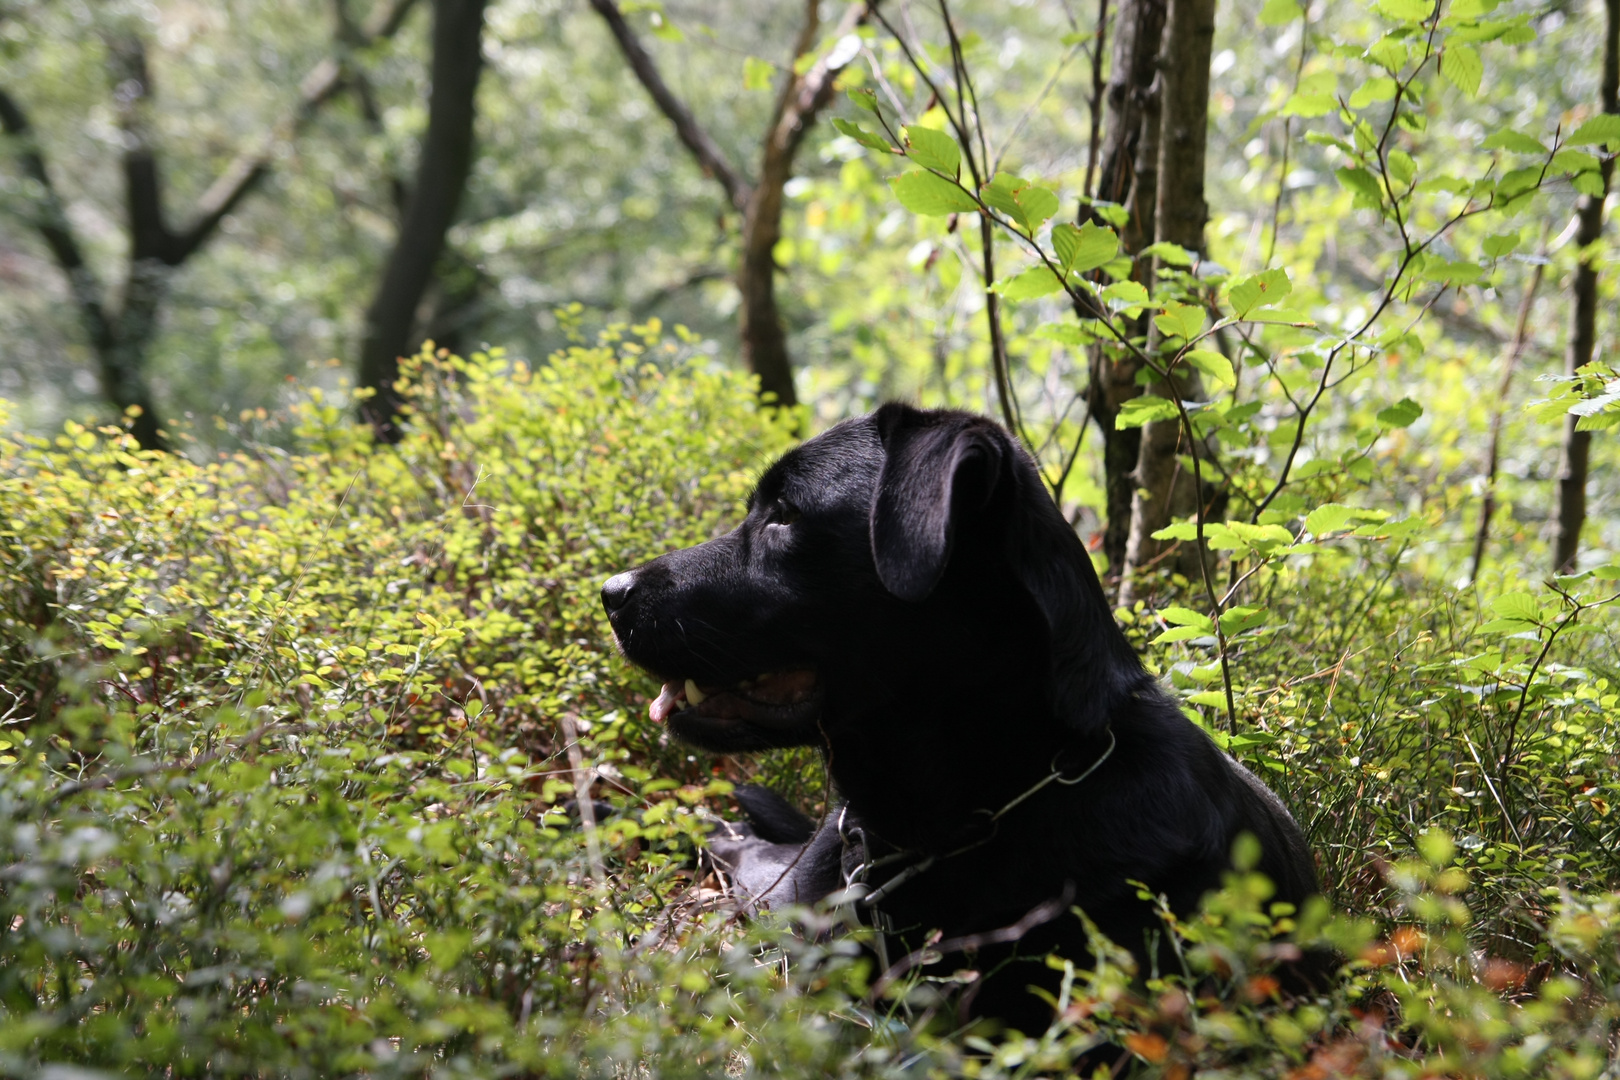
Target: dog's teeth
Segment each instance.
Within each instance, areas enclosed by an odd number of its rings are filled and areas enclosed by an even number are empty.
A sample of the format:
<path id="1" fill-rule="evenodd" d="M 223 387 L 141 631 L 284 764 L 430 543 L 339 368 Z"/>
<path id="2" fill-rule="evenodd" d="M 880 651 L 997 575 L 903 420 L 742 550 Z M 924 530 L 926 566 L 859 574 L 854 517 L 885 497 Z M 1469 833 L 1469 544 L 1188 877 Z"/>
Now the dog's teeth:
<path id="1" fill-rule="evenodd" d="M 687 678 L 684 685 L 685 693 L 688 703 L 694 706 L 700 705 L 704 701 L 706 697 L 697 686 L 693 680 Z"/>

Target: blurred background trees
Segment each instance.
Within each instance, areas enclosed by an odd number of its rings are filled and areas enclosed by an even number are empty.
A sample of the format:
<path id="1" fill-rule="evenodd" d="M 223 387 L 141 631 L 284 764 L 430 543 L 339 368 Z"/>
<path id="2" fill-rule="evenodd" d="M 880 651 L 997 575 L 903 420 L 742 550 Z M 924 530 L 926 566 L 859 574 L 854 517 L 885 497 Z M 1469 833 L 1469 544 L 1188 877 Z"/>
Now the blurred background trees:
<path id="1" fill-rule="evenodd" d="M 939 4 L 569 2 L 565 0 L 289 0 L 274 4 L 4 2 L 0 7 L 0 394 L 19 402 L 11 423 L 36 432 L 138 406 L 135 431 L 153 446 L 163 425 L 187 429 L 199 450 L 270 437 L 288 376 L 385 388 L 375 416 L 386 421 L 393 361 L 427 339 L 463 351 L 491 343 L 537 363 L 571 337 L 620 320 L 682 323 L 718 363 L 747 365 L 779 402 L 804 402 L 813 428 L 893 396 L 1015 414 L 1072 516 L 1116 570 L 1128 561 L 1132 494 L 1142 489 L 1145 433 L 1160 477 L 1178 475 L 1174 427 L 1115 428 L 1120 405 L 1143 390 L 1134 364 L 1046 333 L 1061 297 L 1000 301 L 982 279 L 984 238 L 961 217 L 915 217 L 897 205 L 887 182 L 900 164 L 829 123 L 861 113 L 838 91 L 866 87 L 904 123 L 964 90 L 989 165 L 1054 184 L 1068 220 L 1115 222 L 1127 255 L 1169 239 L 1231 274 L 1284 266 L 1317 309 L 1345 319 L 1374 303 L 1388 267 L 1377 219 L 1337 177 L 1335 97 L 1384 92 L 1350 79 L 1346 46 L 1413 7 L 1242 0 L 1211 8 L 1162 0 L 970 2 L 950 6 L 967 87 L 959 87 Z M 1481 500 L 1493 499 L 1492 543 L 1551 550 L 1579 493 L 1586 549 L 1606 553 L 1620 541 L 1610 484 L 1614 448 L 1523 414 L 1567 357 L 1612 354 L 1614 285 L 1602 194 L 1578 191 L 1569 168 L 1555 168 L 1517 210 L 1515 239 L 1473 279 L 1397 300 L 1414 330 L 1328 397 L 1295 452 L 1304 465 L 1354 443 L 1362 414 L 1408 397 L 1425 410 L 1413 427 L 1388 430 L 1366 453 L 1398 464 L 1379 479 L 1383 498 L 1473 507 L 1437 555 L 1459 564 L 1472 548 Z M 1424 98 L 1401 137 L 1466 156 L 1501 129 L 1565 134 L 1613 102 L 1603 71 L 1604 3 L 1455 1 L 1458 13 L 1521 29 L 1477 32 L 1490 69 Z M 1291 408 L 1252 350 L 1232 399 L 1249 373 L 1256 424 L 1288 427 Z M 1228 484 L 1190 493 L 1139 524 L 1136 562 L 1156 562 L 1151 532 L 1197 497 L 1220 499 Z M 1289 449 L 1256 444 L 1212 451 L 1221 469 Z M 1449 259 L 1483 241 L 1462 224 L 1431 252 Z M 1137 259 L 1131 274 L 1150 286 L 1164 263 Z M 1192 134 L 1206 142 L 1206 167 L 1164 171 L 1194 161 Z M 1004 353 L 1008 387 L 997 394 L 995 350 Z M 1576 297 L 1594 314 L 1584 346 Z M 1248 346 L 1225 334 L 1218 347 L 1235 357 Z"/>

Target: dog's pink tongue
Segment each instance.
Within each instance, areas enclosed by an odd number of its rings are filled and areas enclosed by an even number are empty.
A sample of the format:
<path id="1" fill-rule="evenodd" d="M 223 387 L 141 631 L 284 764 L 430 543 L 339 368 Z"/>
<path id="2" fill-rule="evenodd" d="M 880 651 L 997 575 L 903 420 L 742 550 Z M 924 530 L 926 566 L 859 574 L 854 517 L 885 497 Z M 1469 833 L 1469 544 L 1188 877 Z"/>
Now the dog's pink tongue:
<path id="1" fill-rule="evenodd" d="M 662 686 L 659 696 L 649 705 L 649 716 L 654 722 L 663 723 L 677 709 L 677 704 L 684 695 L 684 683 L 668 682 Z"/>

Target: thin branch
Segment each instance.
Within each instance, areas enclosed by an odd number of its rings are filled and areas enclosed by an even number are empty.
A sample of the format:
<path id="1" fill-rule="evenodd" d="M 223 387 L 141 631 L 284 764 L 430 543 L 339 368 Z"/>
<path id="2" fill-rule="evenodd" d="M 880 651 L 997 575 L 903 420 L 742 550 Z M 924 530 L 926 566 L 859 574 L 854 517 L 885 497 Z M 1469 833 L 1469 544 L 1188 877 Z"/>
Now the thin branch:
<path id="1" fill-rule="evenodd" d="M 18 143 L 24 172 L 38 187 L 38 214 L 32 222 L 68 280 L 71 291 L 91 339 L 98 343 L 108 340 L 110 329 L 102 301 L 102 289 L 79 244 L 66 215 L 64 204 L 52 181 L 36 135 L 22 107 L 0 87 L 0 130 Z"/>
<path id="2" fill-rule="evenodd" d="M 1083 192 L 1088 201 L 1095 196 L 1095 177 L 1101 137 L 1101 113 L 1106 85 L 1103 70 L 1103 54 L 1106 42 L 1109 0 L 1099 0 L 1099 6 L 1095 38 L 1090 54 L 1092 81 L 1092 92 L 1089 104 L 1089 131 L 1087 164 Z"/>
<path id="3" fill-rule="evenodd" d="M 1038 904 L 1013 924 L 994 930 L 945 940 L 907 954 L 886 970 L 873 986 L 869 994 L 869 1000 L 876 1000 L 897 979 L 916 967 L 935 962 L 952 953 L 976 950 L 988 945 L 1003 944 L 1018 941 L 1031 930 L 1062 915 L 1073 899 L 1074 885 L 1067 883 L 1060 895 Z"/>
<path id="4" fill-rule="evenodd" d="M 753 189 L 750 184 L 730 162 L 720 148 L 699 125 L 686 105 L 677 98 L 663 79 L 653 59 L 627 23 L 614 0 L 589 0 L 592 6 L 607 24 L 632 70 L 659 108 L 673 124 L 681 141 L 692 153 L 703 169 L 721 185 L 734 208 L 745 212 Z"/>
<path id="5" fill-rule="evenodd" d="M 392 38 L 399 29 L 415 4 L 416 0 L 386 0 L 374 10 L 363 31 L 366 45 Z"/>
<path id="6" fill-rule="evenodd" d="M 301 82 L 299 100 L 287 118 L 253 150 L 242 152 L 231 162 L 199 200 L 193 220 L 179 232 L 174 241 L 173 264 L 181 263 L 206 242 L 221 222 L 270 171 L 275 159 L 274 146 L 293 137 L 342 86 L 342 68 L 335 59 L 327 58 L 318 63 Z"/>
<path id="7" fill-rule="evenodd" d="M 912 68 L 927 86 L 955 132 L 972 182 L 971 190 L 961 184 L 957 177 L 943 177 L 964 190 L 980 205 L 981 260 L 983 264 L 986 316 L 990 338 L 992 370 L 1004 425 L 1033 451 L 1035 445 L 1023 429 L 1013 393 L 1003 330 L 1000 323 L 999 294 L 994 292 L 994 222 L 1007 228 L 1011 226 L 990 214 L 979 197 L 979 190 L 987 178 L 982 175 L 981 162 L 976 156 L 961 92 L 965 81 L 959 68 L 954 72 L 958 97 L 958 113 L 953 113 L 948 102 L 929 75 L 927 68 L 905 38 L 882 14 L 873 10 L 873 16 L 899 45 Z M 953 44 L 953 64 L 961 64 L 959 47 Z M 954 44 L 956 36 L 945 11 L 946 27 Z M 980 148 L 985 148 L 981 133 Z M 989 164 L 987 152 L 983 164 Z"/>
<path id="8" fill-rule="evenodd" d="M 836 66 L 829 63 L 829 56 L 823 56 L 803 75 L 792 79 L 779 99 L 772 123 L 772 141 L 784 152 L 791 157 L 808 132 L 815 117 L 830 101 L 835 79 L 855 56 Z M 834 40 L 841 40 L 870 19 L 876 7 L 875 2 L 851 3 L 833 33 Z M 810 11 L 796 47 L 795 57 L 806 55 L 813 46 L 818 23 L 813 13 L 817 0 L 808 0 L 807 7 Z"/>
<path id="9" fill-rule="evenodd" d="M 1500 441 L 1507 399 L 1517 367 L 1528 338 L 1528 321 L 1536 295 L 1543 278 L 1545 263 L 1545 232 L 1542 248 L 1521 302 L 1517 316 L 1513 339 L 1505 360 L 1492 415 L 1488 443 L 1484 490 L 1480 518 L 1475 537 L 1469 576 L 1470 583 L 1477 580 L 1496 507 L 1496 485 L 1499 461 Z"/>
<path id="10" fill-rule="evenodd" d="M 1283 145 L 1278 182 L 1278 188 L 1273 202 L 1271 218 L 1272 227 L 1264 266 L 1269 269 L 1275 255 L 1278 233 L 1280 229 L 1280 213 L 1288 175 L 1293 116 L 1286 117 L 1283 132 Z M 1308 4 L 1302 15 L 1301 38 L 1299 54 L 1296 62 L 1291 93 L 1297 92 L 1309 50 L 1310 34 Z"/>
<path id="11" fill-rule="evenodd" d="M 1040 91 L 1024 110 L 1014 125 L 1012 130 L 999 148 L 995 158 L 987 171 L 993 176 L 999 169 L 1009 149 L 1022 133 L 1024 128 L 1037 110 L 1051 94 L 1060 78 L 1077 53 L 1081 51 L 1081 45 L 1077 42 L 1069 47 L 1063 55 Z"/>

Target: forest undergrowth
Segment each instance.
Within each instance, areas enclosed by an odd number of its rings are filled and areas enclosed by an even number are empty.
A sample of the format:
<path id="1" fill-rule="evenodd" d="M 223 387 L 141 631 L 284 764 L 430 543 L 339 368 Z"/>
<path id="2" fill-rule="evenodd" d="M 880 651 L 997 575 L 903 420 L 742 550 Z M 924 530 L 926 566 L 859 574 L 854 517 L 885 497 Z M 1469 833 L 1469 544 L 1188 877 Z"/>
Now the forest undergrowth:
<path id="1" fill-rule="evenodd" d="M 610 573 L 727 528 L 759 469 L 792 442 L 787 423 L 755 408 L 752 387 L 651 325 L 618 329 L 532 369 L 498 356 L 423 355 L 410 370 L 408 435 L 377 447 L 344 402 L 310 390 L 286 413 L 242 416 L 245 450 L 205 460 L 139 450 L 119 427 L 0 439 L 0 1073 L 292 1076 L 1055 1075 L 1103 1044 L 1122 1048 L 1141 1075 L 1620 1076 L 1620 692 L 1611 567 L 1544 583 L 1504 573 L 1488 590 L 1462 589 L 1413 567 L 1409 537 L 1434 522 L 1345 499 L 1282 524 L 1296 549 L 1265 560 L 1224 619 L 1236 724 L 1228 724 L 1207 617 L 1161 598 L 1119 612 L 1134 640 L 1204 726 L 1290 803 L 1317 854 L 1327 901 L 1304 912 L 1269 905 L 1265 879 L 1239 870 L 1194 920 L 1167 919 L 1185 970 L 1132 973 L 1128 956 L 1099 939 L 1095 968 L 1054 956 L 1065 977 L 1048 1032 L 961 1035 L 945 981 L 884 977 L 835 911 L 742 923 L 720 906 L 694 855 L 736 781 L 765 781 L 816 813 L 825 805 L 820 762 L 809 752 L 721 759 L 673 744 L 643 714 L 655 685 L 616 656 L 596 595 Z M 1299 946 L 1329 943 L 1347 960 L 1341 985 L 1314 1000 L 1282 1000 L 1267 965 Z M 562 808 L 585 786 L 617 812 L 585 831 Z"/>

